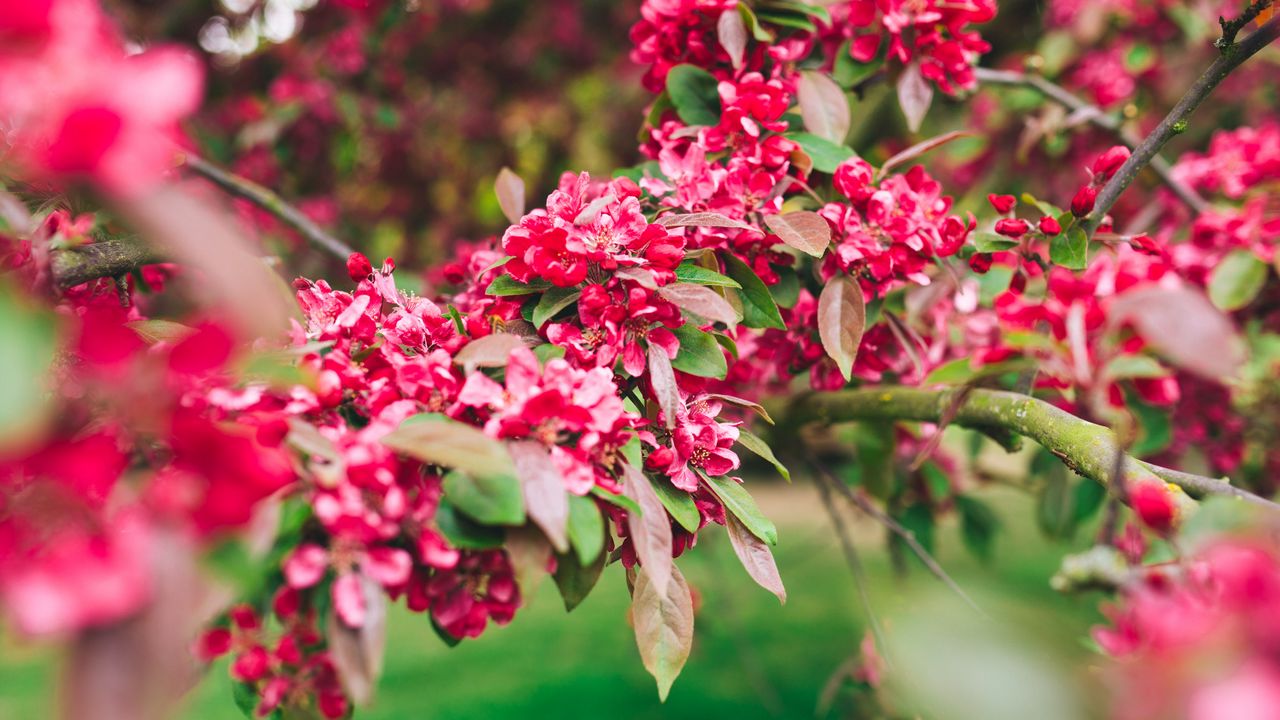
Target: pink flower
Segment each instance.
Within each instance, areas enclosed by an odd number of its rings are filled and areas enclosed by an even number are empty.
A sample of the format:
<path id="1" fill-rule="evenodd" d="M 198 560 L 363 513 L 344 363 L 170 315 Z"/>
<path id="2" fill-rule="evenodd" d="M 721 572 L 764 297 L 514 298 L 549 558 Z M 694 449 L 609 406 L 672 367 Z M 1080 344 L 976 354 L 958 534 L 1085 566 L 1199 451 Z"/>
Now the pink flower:
<path id="1" fill-rule="evenodd" d="M 181 135 L 177 124 L 198 107 L 204 75 L 194 57 L 179 49 L 159 48 L 129 56 L 94 2 L 90 0 L 44 0 L 32 4 L 0 30 L 9 40 L 0 51 L 0 114 L 12 124 L 14 155 L 31 175 L 59 180 L 88 178 L 112 193 L 137 194 L 156 182 L 174 163 Z"/>
<path id="2" fill-rule="evenodd" d="M 723 402 L 694 396 L 688 400 L 682 412 L 678 414 L 676 425 L 671 434 L 672 446 L 675 452 L 671 463 L 665 470 L 675 487 L 694 493 L 698 488 L 700 480 L 698 472 L 714 477 L 723 476 L 739 468 L 739 457 L 731 450 L 740 435 L 735 423 L 721 423 L 717 419 L 723 408 Z"/>
<path id="3" fill-rule="evenodd" d="M 348 627 L 362 627 L 365 620 L 366 602 L 362 577 L 367 577 L 388 589 L 402 587 L 408 582 L 413 563 L 411 555 L 403 549 L 377 546 L 367 547 L 337 537 L 329 550 L 314 544 L 299 545 L 284 562 L 284 573 L 287 584 L 296 590 L 314 586 L 324 577 L 330 565 L 335 569 L 336 577 L 332 585 L 332 596 L 335 610 Z"/>
<path id="4" fill-rule="evenodd" d="M 582 496 L 599 483 L 611 489 L 617 485 L 599 466 L 612 464 L 614 454 L 626 441 L 624 432 L 636 419 L 625 412 L 611 373 L 606 367 L 582 370 L 571 367 L 564 359 L 552 359 L 543 370 L 530 350 L 521 348 L 512 352 L 506 369 L 505 388 L 479 372 L 469 376 L 458 397 L 458 409 L 452 414 L 459 414 L 466 408 L 474 409 L 483 421 L 486 432 L 493 437 L 505 439 L 531 438 L 550 448 L 552 461 L 563 473 L 566 490 Z"/>

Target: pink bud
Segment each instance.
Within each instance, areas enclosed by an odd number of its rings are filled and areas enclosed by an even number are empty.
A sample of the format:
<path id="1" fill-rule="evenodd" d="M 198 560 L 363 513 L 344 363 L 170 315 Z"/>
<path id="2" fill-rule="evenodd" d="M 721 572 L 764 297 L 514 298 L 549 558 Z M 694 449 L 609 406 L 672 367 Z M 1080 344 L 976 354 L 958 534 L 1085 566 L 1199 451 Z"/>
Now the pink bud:
<path id="1" fill-rule="evenodd" d="M 1088 185 L 1081 188 L 1075 195 L 1071 204 L 1071 212 L 1076 217 L 1085 217 L 1093 210 L 1098 193 L 1098 189 L 1092 185 Z"/>
<path id="2" fill-rule="evenodd" d="M 1062 230 L 1061 224 L 1054 218 L 1050 216 L 1043 216 L 1039 222 L 1039 227 L 1040 231 L 1047 235 L 1052 236 L 1059 234 Z"/>
<path id="3" fill-rule="evenodd" d="M 997 212 L 1003 214 L 1011 212 L 1017 203 L 1017 199 L 1011 195 L 1005 195 L 989 194 L 987 199 Z"/>
<path id="4" fill-rule="evenodd" d="M 1016 239 L 1024 235 L 1030 228 L 1029 224 L 1024 220 L 1017 218 L 1006 218 L 998 221 L 995 226 L 995 232 L 1004 236 Z"/>
<path id="5" fill-rule="evenodd" d="M 1130 150 L 1124 146 L 1113 146 L 1098 157 L 1092 168 L 1096 182 L 1106 181 L 1130 158 Z"/>
<path id="6" fill-rule="evenodd" d="M 1176 525 L 1177 509 L 1171 492 L 1158 481 L 1154 480 L 1137 484 L 1129 490 L 1129 498 L 1131 506 L 1143 523 L 1156 532 L 1163 534 L 1171 532 Z"/>
<path id="7" fill-rule="evenodd" d="M 349 277 L 354 281 L 358 283 L 366 279 L 372 274 L 373 270 L 370 260 L 366 256 L 361 253 L 356 252 L 351 254 L 347 260 L 347 269 Z"/>

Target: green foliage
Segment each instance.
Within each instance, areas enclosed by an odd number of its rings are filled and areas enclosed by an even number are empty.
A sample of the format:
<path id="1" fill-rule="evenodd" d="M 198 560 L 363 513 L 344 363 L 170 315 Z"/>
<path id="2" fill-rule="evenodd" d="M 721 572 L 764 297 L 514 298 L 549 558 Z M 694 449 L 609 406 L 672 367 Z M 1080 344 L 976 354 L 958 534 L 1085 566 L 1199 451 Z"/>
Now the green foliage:
<path id="1" fill-rule="evenodd" d="M 687 124 L 697 126 L 713 126 L 719 123 L 721 112 L 720 100 L 717 87 L 719 82 L 709 72 L 692 65 L 682 64 L 671 68 L 667 74 L 666 89 L 678 115 Z"/>
<path id="2" fill-rule="evenodd" d="M 740 285 L 741 289 L 727 293 L 732 304 L 735 298 L 743 316 L 742 324 L 748 327 L 785 329 L 785 325 L 771 293 L 756 273 L 744 262 L 731 253 L 727 253 L 723 256 L 726 274 Z"/>

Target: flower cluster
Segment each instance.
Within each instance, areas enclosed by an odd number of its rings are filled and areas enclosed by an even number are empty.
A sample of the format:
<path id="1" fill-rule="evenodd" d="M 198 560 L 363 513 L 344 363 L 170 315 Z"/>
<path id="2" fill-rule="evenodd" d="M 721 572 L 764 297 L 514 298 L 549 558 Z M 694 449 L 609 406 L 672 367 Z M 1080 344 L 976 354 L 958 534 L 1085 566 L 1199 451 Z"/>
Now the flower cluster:
<path id="1" fill-rule="evenodd" d="M 1236 717 L 1264 717 L 1280 705 L 1280 668 L 1275 665 L 1280 634 L 1273 609 L 1280 596 L 1280 560 L 1273 546 L 1246 538 L 1217 541 L 1180 565 L 1151 568 L 1124 591 L 1118 605 L 1109 612 L 1111 625 L 1095 630 L 1094 637 L 1106 652 L 1121 660 L 1115 671 L 1114 718 L 1145 718 L 1175 715 L 1199 718 Z"/>
<path id="2" fill-rule="evenodd" d="M 89 178 L 111 193 L 134 193 L 151 185 L 171 166 L 181 137 L 177 123 L 199 106 L 203 72 L 194 58 L 184 51 L 163 47 L 130 54 L 95 0 L 51 0 L 7 8 L 0 24 L 0 115 L 7 119 L 9 158 L 32 176 L 58 181 Z"/>
<path id="3" fill-rule="evenodd" d="M 919 74 L 949 95 L 976 86 L 973 67 L 980 56 L 990 50 L 990 44 L 969 26 L 988 23 L 996 16 L 997 6 L 995 0 L 978 0 L 966 3 L 954 3 L 936 0 L 849 0 L 829 6 L 833 20 L 821 39 L 828 44 L 835 40 L 848 42 L 848 52 L 857 63 L 870 63 L 882 55 L 904 66 L 918 68 Z"/>
<path id="4" fill-rule="evenodd" d="M 231 371 L 234 353 L 232 337 L 217 323 L 204 323 L 165 339 L 157 339 L 169 326 L 155 326 L 121 308 L 114 294 L 68 297 L 67 322 L 74 328 L 64 351 L 74 359 L 55 378 L 61 391 L 30 430 L 36 436 L 0 453 L 0 505 L 6 510 L 0 522 L 0 564 L 6 569 L 0 587 L 6 611 L 25 632 L 36 634 L 63 632 L 128 616 L 150 600 L 152 538 L 176 525 L 205 543 L 251 521 L 256 506 L 295 479 L 293 468 L 286 454 L 259 441 L 256 426 L 260 416 L 250 411 L 241 421 L 228 415 L 225 399 L 235 393 Z M 107 425 L 94 420 L 99 412 L 109 412 Z M 88 596 L 84 587 L 99 587 L 102 592 Z"/>

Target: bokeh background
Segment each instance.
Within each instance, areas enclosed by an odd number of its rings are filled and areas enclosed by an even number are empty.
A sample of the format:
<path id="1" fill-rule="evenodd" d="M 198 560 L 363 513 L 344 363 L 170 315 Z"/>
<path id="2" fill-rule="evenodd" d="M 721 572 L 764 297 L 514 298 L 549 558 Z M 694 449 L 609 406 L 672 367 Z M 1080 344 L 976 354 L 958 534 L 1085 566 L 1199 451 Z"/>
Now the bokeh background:
<path id="1" fill-rule="evenodd" d="M 526 180 L 531 198 L 543 197 L 566 169 L 603 174 L 637 162 L 636 137 L 648 98 L 629 59 L 627 29 L 637 16 L 639 0 L 396 0 L 362 11 L 358 0 L 116 0 L 112 5 L 134 38 L 167 40 L 202 48 L 210 67 L 207 110 L 190 130 L 193 145 L 207 157 L 278 191 L 348 241 L 376 258 L 394 256 L 402 268 L 426 268 L 460 242 L 500 234 L 504 222 L 491 188 L 498 169 L 509 165 Z M 621 569 L 609 567 L 596 592 L 571 614 L 565 613 L 553 586 L 547 582 L 512 624 L 448 649 L 423 619 L 393 609 L 385 672 L 376 704 L 360 713 L 361 718 L 757 718 L 878 715 L 874 703 L 853 684 L 830 681 L 858 652 L 869 627 L 857 586 L 817 492 L 801 471 L 787 487 L 762 468 L 748 469 L 752 492 L 780 529 L 777 563 L 791 595 L 785 607 L 755 585 L 738 566 L 723 532 L 707 532 L 700 550 L 678 561 L 700 598 L 694 653 L 664 706 L 641 665 L 627 617 L 628 596 Z M 887 552 L 885 529 L 869 518 L 850 515 L 875 618 L 890 628 L 910 627 L 902 654 L 926 658 L 913 672 L 965 680 L 977 657 L 1012 663 L 1006 694 L 1020 691 L 1019 672 L 1030 666 L 1055 671 L 1062 688 L 1094 687 L 1087 628 L 1101 620 L 1094 596 L 1062 597 L 1049 587 L 1063 555 L 1089 547 L 1092 527 L 1068 527 L 1045 511 L 1043 480 L 1027 481 L 1027 456 L 1010 460 L 994 454 L 997 472 L 961 468 L 961 481 L 999 513 L 986 561 L 967 550 L 958 517 L 944 518 L 928 538 L 940 562 L 998 624 L 1021 639 L 1009 644 L 987 632 L 983 615 L 964 606 L 912 558 Z M 980 98 L 971 125 L 984 136 L 950 145 L 936 168 L 966 191 L 960 204 L 976 207 L 992 182 L 1055 184 L 1054 173 L 1026 174 L 1025 167 L 1089 153 L 1107 140 L 1082 132 L 1083 143 L 1063 143 L 1048 131 L 1015 154 L 991 155 L 1026 140 L 1020 114 L 1043 112 L 1039 97 L 1006 93 L 1001 103 Z M 55 652 L 0 635 L 0 720 L 52 717 L 59 660 Z M 997 66 L 1032 49 L 1066 73 L 1090 38 L 1056 36 L 1046 46 L 1044 6 L 1032 0 L 1009 0 L 984 35 L 996 46 L 986 65 Z M 852 146 L 867 156 L 883 155 L 904 144 L 889 88 L 873 88 L 856 108 Z M 266 217 L 244 206 L 244 217 L 298 274 L 322 275 L 333 268 Z M 219 664 L 193 692 L 186 718 L 238 718 L 225 665 Z M 1175 73 L 1145 78 L 1133 102 L 1165 104 L 1181 85 Z M 940 99 L 930 124 L 946 131 L 963 122 L 958 102 Z M 1198 145 L 1216 123 L 1205 121 L 1178 142 Z M 1060 178 L 1062 188 L 1079 182 L 1074 170 Z"/>
<path id="2" fill-rule="evenodd" d="M 386 668 L 375 704 L 357 713 L 368 720 L 530 718 L 813 718 L 821 702 L 831 703 L 822 717 L 871 717 L 869 699 L 846 686 L 829 699 L 827 685 L 843 664 L 857 656 L 866 628 L 859 595 L 817 492 L 802 475 L 793 487 L 752 485 L 764 511 L 779 524 L 780 540 L 775 554 L 790 596 L 785 606 L 754 584 L 738 566 L 724 532 L 707 532 L 697 552 L 678 561 L 700 599 L 693 654 L 665 704 L 659 703 L 651 677 L 643 670 L 627 618 L 629 598 L 621 568 L 609 567 L 595 592 L 570 614 L 565 612 L 554 586 L 547 581 L 513 623 L 449 649 L 421 618 L 393 606 L 389 627 Z M 1089 528 L 1080 530 L 1078 541 L 1049 542 L 1037 527 L 1032 501 L 1014 489 L 996 487 L 980 493 L 1009 519 L 998 532 L 992 564 L 981 564 L 963 549 L 958 526 L 941 525 L 934 540 L 938 560 L 989 616 L 1021 640 L 1022 647 L 1001 650 L 1006 661 L 1021 662 L 1023 655 L 1063 671 L 1063 683 L 1090 682 L 1090 677 L 1072 678 L 1064 668 L 1088 664 L 1087 629 L 1099 620 L 1095 598 L 1062 596 L 1048 587 L 1063 551 L 1088 547 Z M 982 650 L 957 638 L 985 621 L 947 591 L 912 560 L 904 577 L 893 570 L 880 526 L 870 519 L 850 516 L 877 618 L 901 636 L 900 627 L 913 623 L 926 633 L 922 648 L 958 676 Z M 52 718 L 58 657 L 47 648 L 24 647 L 8 637 L 0 650 L 0 719 Z M 184 717 L 193 720 L 233 720 L 242 717 L 231 699 L 231 685 L 225 661 L 212 667 L 192 696 Z M 1007 693 L 1019 689 L 1011 676 Z"/>

